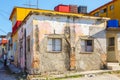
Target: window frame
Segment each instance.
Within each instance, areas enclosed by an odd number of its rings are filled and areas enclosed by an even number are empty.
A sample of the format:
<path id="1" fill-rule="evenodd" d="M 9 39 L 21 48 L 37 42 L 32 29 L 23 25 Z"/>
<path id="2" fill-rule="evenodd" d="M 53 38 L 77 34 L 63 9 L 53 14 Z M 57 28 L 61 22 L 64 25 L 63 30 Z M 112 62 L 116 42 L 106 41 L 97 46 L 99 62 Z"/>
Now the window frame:
<path id="1" fill-rule="evenodd" d="M 17 46 L 18 44 L 16 39 L 15 42 L 13 44 L 13 49 L 16 53 L 17 49 Z"/>
<path id="2" fill-rule="evenodd" d="M 108 46 L 115 46 L 115 37 L 109 37 L 108 40 Z M 112 43 L 112 41 L 113 41 L 113 42 Z"/>
<path id="3" fill-rule="evenodd" d="M 115 37 L 109 37 L 107 41 L 108 43 L 107 51 L 115 51 Z M 114 38 L 114 43 L 111 44 L 110 41 L 111 43 L 110 39 L 111 39 Z"/>
<path id="4" fill-rule="evenodd" d="M 47 52 L 62 52 L 62 38 L 48 38 L 47 41 Z M 60 41 L 60 50 L 59 51 L 55 50 L 56 43 L 55 42 L 56 39 L 59 39 Z M 48 42 L 49 42 L 50 39 L 52 39 L 52 44 L 51 45 L 52 49 L 50 50 L 48 50 L 48 46 L 50 46 Z M 53 48 L 54 48 L 54 49 L 53 50 Z"/>
<path id="5" fill-rule="evenodd" d="M 109 9 L 110 7 L 110 10 L 112 10 L 114 9 L 114 5 L 110 5 Z"/>
<path id="6" fill-rule="evenodd" d="M 99 12 L 97 12 L 93 15 L 95 16 L 99 16 Z"/>
<path id="7" fill-rule="evenodd" d="M 104 8 L 100 10 L 100 13 L 106 13 L 107 12 L 107 8 Z"/>
<path id="8" fill-rule="evenodd" d="M 80 42 L 81 48 L 80 54 L 81 53 L 94 53 L 94 39 L 90 39 L 92 38 L 88 39 L 90 38 L 86 39 L 82 39 L 80 40 L 84 40 L 84 50 L 82 50 L 82 46 Z M 92 51 L 86 51 L 86 46 L 87 48 L 86 44 L 86 41 L 88 41 L 91 40 L 92 42 Z"/>

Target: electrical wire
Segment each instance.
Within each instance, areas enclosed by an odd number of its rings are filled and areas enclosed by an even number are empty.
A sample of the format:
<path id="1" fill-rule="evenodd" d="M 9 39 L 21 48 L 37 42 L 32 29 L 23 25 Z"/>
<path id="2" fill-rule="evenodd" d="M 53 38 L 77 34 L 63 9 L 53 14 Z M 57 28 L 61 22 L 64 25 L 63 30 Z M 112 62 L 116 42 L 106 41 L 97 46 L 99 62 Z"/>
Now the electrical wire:
<path id="1" fill-rule="evenodd" d="M 8 33 L 6 32 L 2 29 L 0 27 L 0 31 L 6 34 Z"/>

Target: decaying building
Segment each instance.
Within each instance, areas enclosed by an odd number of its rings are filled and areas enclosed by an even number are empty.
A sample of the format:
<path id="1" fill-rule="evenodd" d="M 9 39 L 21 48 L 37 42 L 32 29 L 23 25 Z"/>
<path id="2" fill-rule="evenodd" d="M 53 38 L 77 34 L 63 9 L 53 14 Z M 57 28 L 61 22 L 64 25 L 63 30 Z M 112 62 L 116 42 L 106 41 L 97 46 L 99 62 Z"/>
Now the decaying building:
<path id="1" fill-rule="evenodd" d="M 7 42 L 6 46 L 7 58 L 8 59 L 10 59 L 12 55 L 13 56 L 14 56 L 12 50 L 12 38 L 11 37 L 12 33 L 11 32 L 7 32 L 9 33 L 6 35 Z"/>
<path id="2" fill-rule="evenodd" d="M 11 13 L 10 18 L 9 18 L 12 23 L 12 44 L 13 42 L 12 47 L 12 51 L 14 55 L 14 64 L 17 66 L 19 66 L 18 59 L 18 54 L 19 56 L 18 51 L 18 47 L 17 49 L 18 45 L 18 30 L 19 26 L 22 22 L 26 16 L 27 16 L 30 11 L 35 11 L 39 12 L 44 11 L 42 12 L 46 12 L 49 10 L 45 10 L 33 8 L 19 7 L 14 7 Z M 58 13 L 56 12 L 54 11 L 54 13 Z M 63 13 L 61 14 L 65 14 L 67 13 Z M 69 14 L 68 12 L 67 14 Z M 83 15 L 82 13 L 81 15 Z"/>
<path id="3" fill-rule="evenodd" d="M 20 66 L 23 70 L 25 70 L 30 74 L 38 74 L 44 72 L 49 72 L 54 71 L 63 72 L 69 70 L 75 70 L 79 71 L 84 70 L 93 70 L 100 69 L 105 60 L 102 59 L 101 56 L 106 54 L 106 30 L 105 32 L 106 26 L 106 21 L 109 19 L 107 18 L 85 16 L 78 14 L 69 13 L 65 13 L 50 11 L 42 10 L 38 12 L 30 12 L 23 21 L 19 27 L 18 32 L 18 53 L 19 58 L 18 58 Z"/>
<path id="4" fill-rule="evenodd" d="M 7 50 L 5 49 L 7 49 L 6 45 L 8 41 L 7 42 L 6 35 L 0 35 L 1 40 L 0 41 L 0 59 L 4 53 L 5 54 Z"/>

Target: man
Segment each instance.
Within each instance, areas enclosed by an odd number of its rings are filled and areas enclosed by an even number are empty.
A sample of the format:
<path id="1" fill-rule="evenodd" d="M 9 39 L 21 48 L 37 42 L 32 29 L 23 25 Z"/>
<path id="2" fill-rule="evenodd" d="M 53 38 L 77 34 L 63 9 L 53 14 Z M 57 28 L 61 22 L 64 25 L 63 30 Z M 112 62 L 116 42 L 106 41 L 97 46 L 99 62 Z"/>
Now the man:
<path id="1" fill-rule="evenodd" d="M 4 55 L 4 65 L 6 68 L 7 59 L 7 55 L 5 53 Z"/>

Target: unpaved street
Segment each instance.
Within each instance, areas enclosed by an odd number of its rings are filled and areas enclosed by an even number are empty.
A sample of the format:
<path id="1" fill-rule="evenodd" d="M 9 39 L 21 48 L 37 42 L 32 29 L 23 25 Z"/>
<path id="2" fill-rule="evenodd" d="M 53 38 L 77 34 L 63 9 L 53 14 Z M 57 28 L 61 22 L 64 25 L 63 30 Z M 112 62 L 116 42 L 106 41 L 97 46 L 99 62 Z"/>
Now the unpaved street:
<path id="1" fill-rule="evenodd" d="M 0 62 L 0 80 L 16 80 L 16 76 L 12 74 L 9 72 L 8 71 L 3 65 L 4 64 Z"/>

